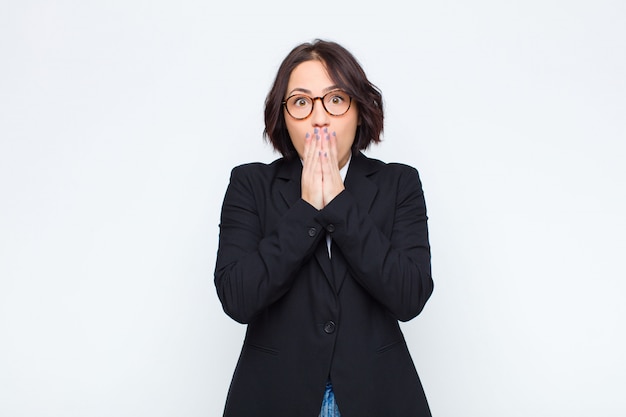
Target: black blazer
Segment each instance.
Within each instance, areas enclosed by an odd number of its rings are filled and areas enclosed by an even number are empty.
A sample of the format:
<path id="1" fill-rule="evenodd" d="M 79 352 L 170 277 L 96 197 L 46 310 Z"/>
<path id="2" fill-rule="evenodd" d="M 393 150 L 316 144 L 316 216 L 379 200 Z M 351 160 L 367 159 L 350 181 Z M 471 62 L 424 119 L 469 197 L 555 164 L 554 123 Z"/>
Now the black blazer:
<path id="1" fill-rule="evenodd" d="M 330 377 L 342 417 L 423 417 L 431 415 L 422 387 L 397 321 L 407 321 L 419 314 L 433 290 L 425 203 L 418 173 L 414 168 L 399 164 L 386 164 L 359 154 L 352 157 L 345 181 L 345 189 L 320 212 L 301 198 L 301 161 L 280 159 L 270 164 L 252 163 L 233 169 L 221 212 L 219 245 L 215 273 L 215 283 L 224 311 L 238 322 L 248 324 L 245 340 L 229 391 L 224 414 L 230 417 L 317 417 L 320 411 L 325 384 Z M 326 234 L 332 237 L 332 258 L 327 254 Z"/>

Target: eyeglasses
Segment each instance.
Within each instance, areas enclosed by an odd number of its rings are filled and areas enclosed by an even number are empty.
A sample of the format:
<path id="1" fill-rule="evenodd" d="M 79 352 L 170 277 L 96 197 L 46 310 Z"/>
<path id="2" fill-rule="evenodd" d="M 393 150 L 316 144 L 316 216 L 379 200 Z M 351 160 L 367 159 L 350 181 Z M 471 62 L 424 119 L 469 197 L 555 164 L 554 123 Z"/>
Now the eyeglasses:
<path id="1" fill-rule="evenodd" d="M 351 97 L 345 92 L 341 90 L 333 90 L 321 97 L 312 97 L 300 93 L 289 96 L 286 100 L 282 102 L 290 116 L 298 120 L 302 120 L 307 118 L 312 114 L 314 106 L 316 100 L 320 100 L 325 111 L 332 116 L 340 116 L 344 114 L 350 109 L 351 103 Z"/>

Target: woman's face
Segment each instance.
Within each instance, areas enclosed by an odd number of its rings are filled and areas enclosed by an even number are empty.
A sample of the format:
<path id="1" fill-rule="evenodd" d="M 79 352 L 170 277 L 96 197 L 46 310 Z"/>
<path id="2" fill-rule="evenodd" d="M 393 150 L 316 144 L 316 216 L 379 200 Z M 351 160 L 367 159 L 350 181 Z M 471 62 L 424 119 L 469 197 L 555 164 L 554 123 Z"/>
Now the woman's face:
<path id="1" fill-rule="evenodd" d="M 359 118 L 357 106 L 353 101 L 348 111 L 340 116 L 333 116 L 326 112 L 320 100 L 315 100 L 312 113 L 309 117 L 302 120 L 295 119 L 284 110 L 284 115 L 288 132 L 292 142 L 299 156 L 303 158 L 306 134 L 313 136 L 316 128 L 321 132 L 327 127 L 329 134 L 335 134 L 337 141 L 338 164 L 340 168 L 344 166 L 350 157 L 351 147 L 354 141 Z M 291 73 L 288 84 L 285 99 L 295 94 L 303 94 L 312 97 L 321 97 L 330 91 L 339 89 L 329 76 L 323 63 L 317 60 L 301 62 Z"/>

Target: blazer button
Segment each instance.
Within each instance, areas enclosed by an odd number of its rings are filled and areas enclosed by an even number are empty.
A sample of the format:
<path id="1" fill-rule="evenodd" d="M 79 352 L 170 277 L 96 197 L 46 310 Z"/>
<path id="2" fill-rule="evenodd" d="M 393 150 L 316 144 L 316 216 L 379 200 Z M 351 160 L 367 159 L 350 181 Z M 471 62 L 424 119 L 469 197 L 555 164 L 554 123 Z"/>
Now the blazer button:
<path id="1" fill-rule="evenodd" d="M 314 237 L 316 235 L 317 231 L 314 227 L 313 227 L 308 230 L 308 234 L 310 237 Z"/>
<path id="2" fill-rule="evenodd" d="M 324 324 L 324 332 L 328 334 L 332 334 L 335 330 L 336 329 L 336 325 L 333 321 L 329 321 Z"/>
<path id="3" fill-rule="evenodd" d="M 331 233 L 335 231 L 335 226 L 333 224 L 329 224 L 328 226 L 327 224 L 326 230 Z"/>

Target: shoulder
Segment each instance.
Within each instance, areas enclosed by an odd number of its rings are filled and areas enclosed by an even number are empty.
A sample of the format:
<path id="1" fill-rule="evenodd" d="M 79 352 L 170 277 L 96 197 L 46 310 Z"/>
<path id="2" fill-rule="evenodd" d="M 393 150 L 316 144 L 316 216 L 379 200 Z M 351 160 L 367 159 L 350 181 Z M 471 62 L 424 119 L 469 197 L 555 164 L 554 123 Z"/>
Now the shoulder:
<path id="1" fill-rule="evenodd" d="M 246 178 L 252 180 L 256 179 L 257 181 L 261 180 L 274 178 L 282 172 L 285 171 L 292 161 L 285 160 L 284 158 L 279 158 L 270 163 L 256 162 L 245 163 L 234 167 L 231 171 L 231 181 L 234 179 L 242 179 Z"/>
<path id="2" fill-rule="evenodd" d="M 372 183 L 375 185 L 379 193 L 389 199 L 398 200 L 404 200 L 408 198 L 412 198 L 423 194 L 422 183 L 417 169 L 407 164 L 398 162 L 385 162 L 359 154 L 354 160 L 355 164 L 350 183 L 350 189 L 357 190 L 362 189 Z M 350 176 L 351 164 L 348 174 Z"/>
<path id="3" fill-rule="evenodd" d="M 233 167 L 231 172 L 239 174 L 255 173 L 264 172 L 270 171 L 277 166 L 283 161 L 283 157 L 270 163 L 256 162 L 252 162 L 246 163 Z"/>
<path id="4" fill-rule="evenodd" d="M 374 158 L 370 158 L 360 153 L 354 160 L 359 168 L 359 169 L 366 173 L 371 178 L 399 178 L 403 177 L 416 178 L 419 180 L 418 170 L 414 167 L 405 163 L 395 162 L 385 162 Z"/>

